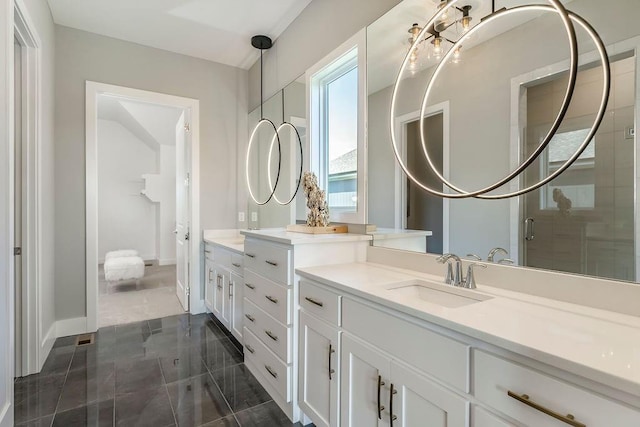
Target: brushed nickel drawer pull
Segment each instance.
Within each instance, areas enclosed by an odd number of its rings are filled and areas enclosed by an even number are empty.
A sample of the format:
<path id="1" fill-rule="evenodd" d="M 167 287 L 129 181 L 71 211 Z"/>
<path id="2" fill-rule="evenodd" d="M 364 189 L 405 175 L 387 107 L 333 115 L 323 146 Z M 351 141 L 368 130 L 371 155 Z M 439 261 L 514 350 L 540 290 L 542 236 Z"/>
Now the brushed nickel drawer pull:
<path id="1" fill-rule="evenodd" d="M 547 415 L 565 423 L 574 427 L 586 427 L 586 425 L 575 420 L 575 417 L 571 414 L 563 415 L 549 409 L 539 404 L 532 401 L 529 396 L 525 394 L 519 395 L 509 390 L 507 394 L 510 397 L 530 407 Z"/>
<path id="2" fill-rule="evenodd" d="M 245 316 L 249 321 L 254 322 L 255 322 L 255 318 L 249 314 L 245 314 Z"/>
<path id="3" fill-rule="evenodd" d="M 270 265 L 275 267 L 278 266 L 278 263 L 273 261 L 267 260 L 265 262 Z"/>
<path id="4" fill-rule="evenodd" d="M 255 286 L 249 283 L 245 283 L 245 286 L 252 290 L 255 290 Z"/>
<path id="5" fill-rule="evenodd" d="M 241 266 L 241 264 L 237 263 L 232 263 L 233 266 L 237 268 L 240 268 Z"/>
<path id="6" fill-rule="evenodd" d="M 265 369 L 268 371 L 271 376 L 277 379 L 278 375 L 270 366 L 266 365 L 265 364 Z"/>
<path id="7" fill-rule="evenodd" d="M 274 335 L 271 331 L 267 330 L 265 330 L 265 334 L 273 340 L 276 341 L 278 341 L 278 336 Z"/>
<path id="8" fill-rule="evenodd" d="M 305 300 L 317 306 L 322 307 L 324 306 L 323 302 L 322 302 L 310 297 L 305 297 Z"/>
<path id="9" fill-rule="evenodd" d="M 245 346 L 248 351 L 253 354 L 254 352 L 255 354 L 255 351 L 250 345 L 246 344 Z"/>
<path id="10" fill-rule="evenodd" d="M 274 298 L 275 297 L 269 296 L 267 294 L 266 299 L 267 299 L 271 302 L 275 304 L 278 304 L 278 299 Z"/>
<path id="11" fill-rule="evenodd" d="M 246 256 L 250 258 L 255 258 L 255 255 L 254 254 L 246 253 L 245 254 Z"/>

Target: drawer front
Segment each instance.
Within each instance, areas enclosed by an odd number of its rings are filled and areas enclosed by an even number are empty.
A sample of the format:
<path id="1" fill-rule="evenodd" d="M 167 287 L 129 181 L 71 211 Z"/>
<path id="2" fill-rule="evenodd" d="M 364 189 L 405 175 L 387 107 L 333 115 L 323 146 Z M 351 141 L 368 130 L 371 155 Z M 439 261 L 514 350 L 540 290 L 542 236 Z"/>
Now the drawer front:
<path id="1" fill-rule="evenodd" d="M 230 271 L 231 271 L 241 276 L 243 275 L 243 270 L 244 256 L 240 254 L 231 251 L 230 256 L 230 263 L 229 267 Z"/>
<path id="2" fill-rule="evenodd" d="M 245 326 L 243 334 L 245 350 L 245 358 L 252 363 L 265 380 L 269 382 L 286 402 L 291 402 L 291 366 L 286 365 L 279 359 Z"/>
<path id="3" fill-rule="evenodd" d="M 205 243 L 204 250 L 204 252 L 205 258 L 211 261 L 213 261 L 215 260 L 214 253 L 214 246 L 210 244 Z"/>
<path id="4" fill-rule="evenodd" d="M 469 363 L 470 347 L 466 344 L 444 336 L 361 303 L 348 298 L 342 298 L 342 323 L 343 329 L 381 349 L 391 354 L 398 355 L 398 358 L 421 371 L 431 375 L 464 392 L 468 392 L 469 386 Z"/>
<path id="5" fill-rule="evenodd" d="M 640 412 L 616 402 L 609 400 L 565 382 L 524 366 L 478 350 L 474 350 L 473 378 L 476 398 L 491 407 L 526 425 L 540 427 L 557 427 L 565 424 L 542 411 L 546 409 L 562 416 L 572 415 L 579 422 L 589 427 L 603 426 L 612 427 L 640 426 Z M 524 395 L 528 396 L 527 404 L 509 396 L 509 392 L 520 397 Z M 539 405 L 538 410 L 530 405 Z"/>
<path id="6" fill-rule="evenodd" d="M 340 316 L 340 311 L 341 297 L 337 294 L 332 292 L 324 287 L 305 281 L 300 281 L 299 292 L 299 305 L 306 311 L 313 314 L 318 317 L 325 320 L 334 325 L 339 326 L 341 321 Z"/>
<path id="7" fill-rule="evenodd" d="M 472 409 L 471 420 L 472 418 L 471 427 L 516 427 L 515 425 L 508 422 L 490 413 L 484 409 L 476 405 L 473 405 Z"/>
<path id="8" fill-rule="evenodd" d="M 270 349 L 281 359 L 288 364 L 292 362 L 291 357 L 291 341 L 290 336 L 291 330 L 270 316 L 259 308 L 248 299 L 245 298 L 244 307 L 244 325 L 250 330 Z"/>
<path id="9" fill-rule="evenodd" d="M 245 240 L 245 248 L 244 263 L 245 267 L 268 278 L 274 282 L 288 286 L 292 284 L 292 272 L 290 259 L 291 257 L 291 251 L 289 247 L 275 245 L 250 239 Z"/>
<path id="10" fill-rule="evenodd" d="M 245 297 L 249 298 L 252 302 L 283 324 L 287 325 L 291 324 L 291 312 L 289 303 L 291 296 L 291 290 L 283 286 L 278 285 L 256 273 L 246 269 L 245 274 Z"/>

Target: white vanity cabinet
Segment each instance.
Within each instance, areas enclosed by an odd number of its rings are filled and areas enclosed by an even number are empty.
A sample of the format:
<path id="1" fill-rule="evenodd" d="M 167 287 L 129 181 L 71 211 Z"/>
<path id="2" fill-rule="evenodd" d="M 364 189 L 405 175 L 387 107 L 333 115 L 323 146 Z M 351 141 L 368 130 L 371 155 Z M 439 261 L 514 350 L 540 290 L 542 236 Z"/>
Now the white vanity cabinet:
<path id="1" fill-rule="evenodd" d="M 584 380 L 566 372 L 539 364 L 529 367 L 527 359 L 490 344 L 411 316 L 401 311 L 333 287 L 303 278 L 300 283 L 299 305 L 300 331 L 299 360 L 299 397 L 301 410 L 318 426 L 357 427 L 361 426 L 498 427 L 532 426 L 539 427 L 558 427 L 565 425 L 596 427 L 640 427 L 640 408 L 617 401 L 594 382 L 593 389 L 585 388 Z"/>
<path id="2" fill-rule="evenodd" d="M 301 411 L 315 414 L 314 421 L 317 426 L 334 426 L 338 417 L 338 376 L 329 377 L 329 364 L 337 373 L 339 361 L 338 308 L 338 297 L 335 293 L 311 294 L 299 282 L 294 270 L 299 267 L 364 261 L 370 237 L 362 235 L 331 235 L 317 236 L 273 230 L 242 231 L 245 236 L 244 308 L 245 358 L 246 365 L 275 401 L 293 422 L 303 421 Z M 303 300 L 310 306 L 304 316 L 298 316 L 298 295 L 304 295 Z M 300 360 L 298 350 L 301 346 L 307 348 L 306 358 Z M 302 363 L 312 369 L 302 371 L 297 367 Z M 310 386 L 299 393 L 298 388 L 301 384 Z M 299 379 L 300 372 L 304 372 L 308 380 Z"/>
<path id="3" fill-rule="evenodd" d="M 205 248 L 205 305 L 212 313 L 232 334 L 236 339 L 242 343 L 243 316 L 242 293 L 244 284 L 243 277 L 242 255 L 236 252 L 218 245 L 206 243 Z"/>

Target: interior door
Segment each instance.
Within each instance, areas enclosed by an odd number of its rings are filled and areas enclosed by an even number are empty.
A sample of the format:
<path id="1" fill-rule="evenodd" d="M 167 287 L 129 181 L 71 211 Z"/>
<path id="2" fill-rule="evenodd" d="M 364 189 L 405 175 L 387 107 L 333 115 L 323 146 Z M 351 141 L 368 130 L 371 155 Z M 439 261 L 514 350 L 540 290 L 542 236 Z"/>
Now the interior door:
<path id="1" fill-rule="evenodd" d="M 22 182 L 23 171 L 22 138 L 22 48 L 18 40 L 14 38 L 14 246 L 22 248 L 22 229 L 23 225 L 22 216 L 23 199 Z M 22 258 L 21 254 L 14 253 L 15 307 L 15 375 L 21 376 L 22 370 Z"/>
<path id="2" fill-rule="evenodd" d="M 189 245 L 190 231 L 189 227 L 190 209 L 190 199 L 189 195 L 190 179 L 190 134 L 188 124 L 188 114 L 185 110 L 181 115 L 176 125 L 176 212 L 176 271 L 177 275 L 176 292 L 179 299 L 185 311 L 189 311 L 189 303 L 190 287 L 189 276 L 190 256 Z"/>

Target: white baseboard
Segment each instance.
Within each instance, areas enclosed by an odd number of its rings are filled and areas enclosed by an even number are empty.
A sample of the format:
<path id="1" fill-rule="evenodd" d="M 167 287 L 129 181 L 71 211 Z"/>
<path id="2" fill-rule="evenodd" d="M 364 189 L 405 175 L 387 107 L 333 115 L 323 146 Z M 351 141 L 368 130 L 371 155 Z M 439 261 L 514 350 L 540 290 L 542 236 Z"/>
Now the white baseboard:
<path id="1" fill-rule="evenodd" d="M 75 318 L 60 320 L 56 322 L 56 338 L 64 337 L 74 335 L 82 334 L 87 332 L 87 317 L 78 317 L 80 318 Z"/>
<path id="2" fill-rule="evenodd" d="M 50 327 L 46 334 L 42 339 L 38 353 L 39 358 L 36 372 L 29 372 L 29 374 L 40 372 L 54 344 L 57 337 L 56 334 L 56 321 Z"/>
<path id="3" fill-rule="evenodd" d="M 158 261 L 158 265 L 161 266 L 170 265 L 174 265 L 176 264 L 176 260 L 175 258 L 173 259 L 159 259 Z"/>

